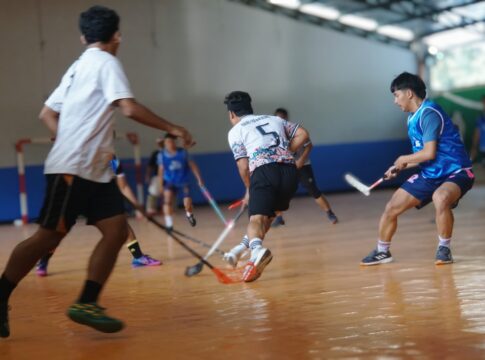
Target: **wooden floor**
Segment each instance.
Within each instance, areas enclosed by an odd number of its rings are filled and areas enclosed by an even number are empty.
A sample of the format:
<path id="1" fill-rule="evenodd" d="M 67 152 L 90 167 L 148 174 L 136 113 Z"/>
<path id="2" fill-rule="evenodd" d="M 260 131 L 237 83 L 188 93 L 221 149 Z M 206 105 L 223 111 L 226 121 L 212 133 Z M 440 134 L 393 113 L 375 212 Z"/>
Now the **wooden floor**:
<path id="1" fill-rule="evenodd" d="M 274 258 L 259 280 L 250 284 L 221 285 L 207 269 L 192 279 L 183 275 L 186 266 L 197 262 L 152 225 L 141 221 L 131 221 L 144 250 L 151 255 L 164 260 L 162 267 L 131 269 L 129 251 L 122 251 L 114 273 L 103 293 L 101 303 L 109 309 L 109 314 L 123 319 L 128 327 L 118 334 L 103 334 L 69 321 L 63 313 L 78 294 L 85 275 L 86 262 L 98 236 L 95 229 L 79 224 L 64 242 L 52 260 L 49 278 L 37 278 L 33 272 L 25 278 L 11 298 L 11 338 L 0 341 L 0 360 L 41 359 L 227 359 L 485 359 L 485 185 L 477 185 L 462 201 L 455 213 L 456 223 L 453 244 L 455 264 L 437 267 L 433 261 L 437 242 L 431 206 L 419 211 L 411 211 L 402 217 L 392 249 L 395 263 L 365 268 L 359 266 L 359 261 L 375 246 L 378 218 L 391 194 L 389 190 L 376 191 L 368 198 L 353 192 L 328 196 L 342 222 L 333 226 L 324 218 L 310 198 L 296 198 L 286 216 L 287 225 L 270 231 L 265 243 L 273 252 Z M 223 228 L 209 207 L 197 209 L 198 225 L 193 231 L 181 217 L 175 219 L 180 230 L 211 243 Z M 33 225 L 23 228 L 4 226 L 0 228 L 0 263 L 3 268 L 12 247 L 35 229 Z M 238 241 L 244 230 L 245 218 L 224 245 L 226 249 Z M 214 263 L 222 266 L 222 261 L 215 256 Z"/>

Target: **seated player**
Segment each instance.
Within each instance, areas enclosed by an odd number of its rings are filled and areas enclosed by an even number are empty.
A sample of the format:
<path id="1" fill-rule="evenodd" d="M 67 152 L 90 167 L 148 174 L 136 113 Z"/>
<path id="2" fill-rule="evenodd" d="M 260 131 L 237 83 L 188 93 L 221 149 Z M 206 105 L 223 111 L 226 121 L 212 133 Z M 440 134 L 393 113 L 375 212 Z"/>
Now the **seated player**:
<path id="1" fill-rule="evenodd" d="M 128 224 L 128 236 L 126 245 L 133 257 L 132 262 L 132 267 L 155 266 L 161 265 L 161 261 L 152 258 L 148 255 L 143 253 L 132 228 Z M 117 184 L 122 194 L 136 205 L 138 203 L 136 198 L 128 184 L 121 164 L 115 156 L 111 161 L 111 166 L 116 176 Z M 36 266 L 36 274 L 41 277 L 49 275 L 47 270 L 50 259 L 56 250 L 54 248 L 51 252 L 40 259 Z"/>
<path id="2" fill-rule="evenodd" d="M 200 186 L 204 186 L 199 168 L 191 158 L 186 149 L 177 147 L 176 138 L 170 134 L 166 134 L 164 141 L 163 148 L 159 153 L 157 161 L 158 165 L 158 172 L 160 187 L 160 192 L 163 196 L 163 209 L 165 221 L 165 226 L 169 229 L 173 229 L 173 206 L 177 193 L 182 192 L 184 208 L 186 213 L 186 217 L 191 226 L 196 226 L 196 220 L 193 213 L 192 199 L 189 190 L 189 170 L 191 170 Z"/>

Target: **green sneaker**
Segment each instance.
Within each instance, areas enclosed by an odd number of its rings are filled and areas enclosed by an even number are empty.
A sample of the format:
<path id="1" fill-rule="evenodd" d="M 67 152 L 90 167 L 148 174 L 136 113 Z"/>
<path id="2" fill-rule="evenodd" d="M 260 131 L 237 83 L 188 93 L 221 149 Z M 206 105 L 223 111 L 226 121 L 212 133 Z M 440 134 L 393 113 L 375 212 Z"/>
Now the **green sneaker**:
<path id="1" fill-rule="evenodd" d="M 107 316 L 104 311 L 105 309 L 94 303 L 75 303 L 69 307 L 67 314 L 70 319 L 77 323 L 89 326 L 99 331 L 107 333 L 112 333 L 120 331 L 124 326 L 123 322 L 117 319 Z"/>

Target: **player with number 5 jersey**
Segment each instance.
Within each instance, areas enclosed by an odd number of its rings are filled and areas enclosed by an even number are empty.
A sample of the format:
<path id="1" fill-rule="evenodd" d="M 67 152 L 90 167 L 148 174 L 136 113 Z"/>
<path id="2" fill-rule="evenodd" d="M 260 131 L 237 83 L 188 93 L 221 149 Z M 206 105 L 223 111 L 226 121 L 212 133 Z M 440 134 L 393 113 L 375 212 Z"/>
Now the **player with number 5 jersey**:
<path id="1" fill-rule="evenodd" d="M 247 230 L 242 242 L 225 255 L 224 259 L 235 267 L 245 249 L 251 249 L 251 256 L 245 267 L 243 274 L 243 280 L 247 282 L 256 280 L 272 259 L 271 251 L 263 246 L 263 240 L 275 216 L 275 211 L 284 211 L 288 209 L 290 201 L 296 191 L 298 184 L 297 172 L 293 153 L 302 147 L 308 141 L 309 136 L 306 130 L 300 126 L 275 116 L 267 115 L 254 115 L 249 94 L 241 91 L 234 91 L 227 95 L 224 102 L 227 106 L 230 121 L 233 126 L 228 135 L 228 140 L 239 170 L 240 175 L 246 187 L 245 201 L 248 205 L 250 219 Z"/>

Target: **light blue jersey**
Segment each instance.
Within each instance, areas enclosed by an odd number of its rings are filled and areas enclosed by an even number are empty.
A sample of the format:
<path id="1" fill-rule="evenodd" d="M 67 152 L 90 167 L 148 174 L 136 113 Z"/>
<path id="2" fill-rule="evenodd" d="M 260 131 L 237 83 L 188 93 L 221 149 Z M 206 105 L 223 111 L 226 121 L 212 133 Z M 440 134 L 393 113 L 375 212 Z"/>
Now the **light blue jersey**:
<path id="1" fill-rule="evenodd" d="M 437 141 L 437 148 L 436 159 L 421 163 L 420 166 L 423 177 L 433 179 L 437 179 L 445 177 L 463 168 L 471 168 L 471 162 L 462 141 L 458 130 L 449 117 L 442 109 L 439 105 L 429 100 L 425 100 L 416 112 L 408 116 L 408 135 L 411 141 L 414 154 L 424 148 L 424 126 L 423 122 L 426 113 L 434 112 L 439 118 L 441 122 L 441 127 Z"/>
<path id="2" fill-rule="evenodd" d="M 187 185 L 189 181 L 189 171 L 190 171 L 188 162 L 189 158 L 188 154 L 186 150 L 179 147 L 174 155 L 166 150 L 161 150 L 158 154 L 157 161 L 158 165 L 162 165 L 164 169 L 163 176 L 165 182 L 176 186 L 180 186 Z"/>

